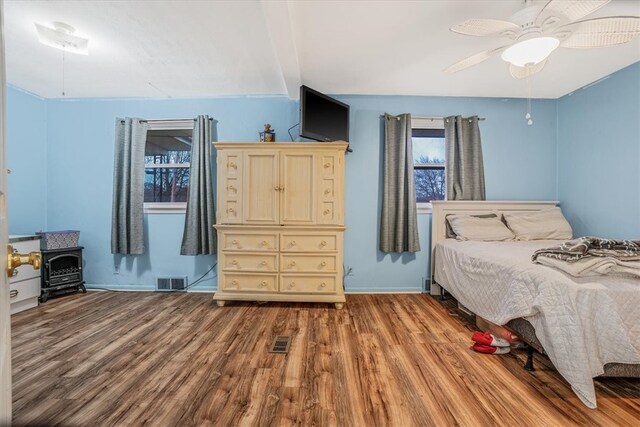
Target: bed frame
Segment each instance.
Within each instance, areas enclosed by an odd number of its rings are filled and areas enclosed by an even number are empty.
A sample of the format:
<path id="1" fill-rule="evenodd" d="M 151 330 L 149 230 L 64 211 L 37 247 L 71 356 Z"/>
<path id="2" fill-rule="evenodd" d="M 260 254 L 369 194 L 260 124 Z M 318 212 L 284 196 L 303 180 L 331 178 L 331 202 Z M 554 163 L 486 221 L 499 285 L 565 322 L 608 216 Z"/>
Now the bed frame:
<path id="1" fill-rule="evenodd" d="M 439 295 L 443 296 L 446 290 L 436 283 L 434 275 L 436 244 L 447 238 L 447 231 L 446 216 L 454 214 L 478 215 L 494 213 L 536 211 L 547 209 L 557 206 L 560 202 L 554 201 L 432 201 L 431 246 L 431 295 Z M 505 326 L 516 334 L 528 347 L 528 358 L 524 368 L 533 372 L 533 354 L 534 350 L 544 354 L 544 349 L 536 336 L 533 326 L 524 319 L 520 318 L 509 321 Z M 609 363 L 604 366 L 604 377 L 625 377 L 640 378 L 640 365 L 616 363 Z"/>

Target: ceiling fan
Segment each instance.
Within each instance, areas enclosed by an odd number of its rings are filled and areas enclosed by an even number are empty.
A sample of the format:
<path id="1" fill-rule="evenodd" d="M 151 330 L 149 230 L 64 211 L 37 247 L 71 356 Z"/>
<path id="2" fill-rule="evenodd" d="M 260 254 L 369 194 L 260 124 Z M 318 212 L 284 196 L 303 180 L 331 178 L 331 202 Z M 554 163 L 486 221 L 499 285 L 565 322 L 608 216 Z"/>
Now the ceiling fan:
<path id="1" fill-rule="evenodd" d="M 548 57 L 557 47 L 574 48 L 590 48 L 611 46 L 628 42 L 640 33 L 640 16 L 615 16 L 580 20 L 607 4 L 611 0 L 550 0 L 543 8 L 533 5 L 531 0 L 524 0 L 525 8 L 513 15 L 509 21 L 489 19 L 469 19 L 450 28 L 453 32 L 472 36 L 501 38 L 505 43 L 499 47 L 483 51 L 462 60 L 448 67 L 445 72 L 454 73 L 478 64 L 500 53 L 503 60 L 509 62 L 510 73 L 514 78 L 521 79 L 541 71 L 545 65 Z"/>

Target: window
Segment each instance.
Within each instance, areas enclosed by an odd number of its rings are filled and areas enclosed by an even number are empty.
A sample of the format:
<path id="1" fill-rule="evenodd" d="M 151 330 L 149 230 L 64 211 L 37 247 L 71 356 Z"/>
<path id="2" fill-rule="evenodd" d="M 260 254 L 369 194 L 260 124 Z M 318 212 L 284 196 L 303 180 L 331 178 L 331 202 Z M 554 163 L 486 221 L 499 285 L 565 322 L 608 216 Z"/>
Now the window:
<path id="1" fill-rule="evenodd" d="M 168 121 L 150 121 L 145 148 L 144 206 L 147 213 L 172 213 L 185 211 L 189 187 L 191 152 L 193 125 L 193 120 L 177 121 L 166 120 Z"/>
<path id="2" fill-rule="evenodd" d="M 444 128 L 442 120 L 432 119 L 412 119 L 412 137 L 416 199 L 419 213 L 431 213 L 431 200 L 444 200 L 446 192 L 445 175 L 445 143 Z"/>

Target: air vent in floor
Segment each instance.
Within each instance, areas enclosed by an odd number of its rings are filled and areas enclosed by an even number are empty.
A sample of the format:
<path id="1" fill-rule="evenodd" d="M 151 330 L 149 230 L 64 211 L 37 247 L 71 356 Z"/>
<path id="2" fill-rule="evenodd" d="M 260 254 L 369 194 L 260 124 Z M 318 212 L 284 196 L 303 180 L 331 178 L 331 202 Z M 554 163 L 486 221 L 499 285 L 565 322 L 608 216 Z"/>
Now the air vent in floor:
<path id="1" fill-rule="evenodd" d="M 269 352 L 274 353 L 288 353 L 291 341 L 291 337 L 287 336 L 276 336 L 270 347 Z"/>

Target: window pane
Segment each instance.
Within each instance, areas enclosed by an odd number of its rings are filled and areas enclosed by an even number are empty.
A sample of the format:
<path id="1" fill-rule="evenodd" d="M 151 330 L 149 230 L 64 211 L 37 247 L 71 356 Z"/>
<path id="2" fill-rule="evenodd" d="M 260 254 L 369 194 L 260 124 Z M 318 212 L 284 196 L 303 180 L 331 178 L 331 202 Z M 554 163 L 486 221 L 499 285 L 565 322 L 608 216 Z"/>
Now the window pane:
<path id="1" fill-rule="evenodd" d="M 186 167 L 181 168 L 145 168 L 144 198 L 144 202 L 186 202 L 188 193 L 189 183 L 190 169 Z"/>
<path id="2" fill-rule="evenodd" d="M 147 134 L 147 139 L 145 147 L 145 164 L 189 163 L 191 159 L 192 130 L 188 129 L 174 129 L 170 130 L 150 130 Z"/>
<path id="3" fill-rule="evenodd" d="M 444 169 L 415 169 L 414 171 L 416 194 L 416 201 L 419 203 L 424 203 L 429 202 L 432 200 L 444 200 L 445 196 L 445 173 Z"/>
<path id="4" fill-rule="evenodd" d="M 414 164 L 418 165 L 435 164 L 445 164 L 445 138 L 425 137 L 412 137 Z"/>

